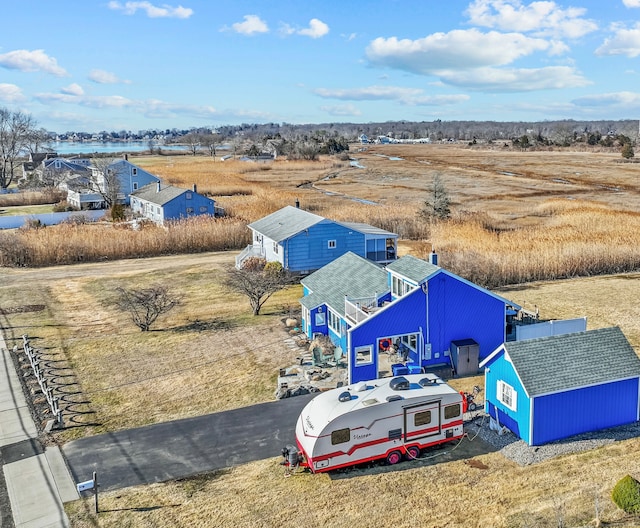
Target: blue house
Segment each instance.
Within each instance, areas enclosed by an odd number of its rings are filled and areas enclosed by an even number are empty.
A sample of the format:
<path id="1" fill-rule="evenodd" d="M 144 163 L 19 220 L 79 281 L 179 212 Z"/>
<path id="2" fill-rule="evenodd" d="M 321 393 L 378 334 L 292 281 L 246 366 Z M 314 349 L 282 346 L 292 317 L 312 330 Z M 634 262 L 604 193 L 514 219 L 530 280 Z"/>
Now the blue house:
<path id="1" fill-rule="evenodd" d="M 160 183 L 160 178 L 131 163 L 126 159 L 119 159 L 108 165 L 107 170 L 117 177 L 118 183 L 118 201 L 123 204 L 130 205 L 130 194 L 152 183 Z M 100 173 L 99 169 L 93 168 L 94 172 L 97 172 L 96 176 L 100 182 L 101 188 L 106 188 L 106 182 L 105 175 Z"/>
<path id="2" fill-rule="evenodd" d="M 304 296 L 301 300 L 303 329 L 310 338 L 317 333 L 328 335 L 347 355 L 350 383 L 378 378 L 381 372 L 380 357 L 392 344 L 403 350 L 408 362 L 408 371 L 444 365 L 465 364 L 465 374 L 479 369 L 479 361 L 485 358 L 506 340 L 507 318 L 519 306 L 438 266 L 434 254 L 429 262 L 410 256 L 404 256 L 383 268 L 354 254 L 347 254 L 301 280 Z M 457 347 L 462 343 L 474 345 L 475 355 L 461 357 L 470 347 Z M 468 366 L 475 358 L 475 365 Z"/>
<path id="3" fill-rule="evenodd" d="M 485 369 L 485 409 L 498 426 L 507 428 L 530 445 L 540 445 L 575 435 L 630 423 L 640 420 L 640 360 L 620 329 L 613 327 L 570 334 L 504 343 L 479 364 Z"/>
<path id="4" fill-rule="evenodd" d="M 285 269 L 295 272 L 306 273 L 319 269 L 349 251 L 378 263 L 386 263 L 395 261 L 398 235 L 367 224 L 347 222 L 337 222 L 292 206 L 288 206 L 248 225 L 252 232 L 252 243 L 236 259 L 236 267 L 241 267 L 245 259 L 252 257 L 265 258 L 268 262 L 275 261 L 280 262 Z"/>
<path id="5" fill-rule="evenodd" d="M 198 193 L 195 184 L 192 190 L 165 185 L 159 183 L 147 185 L 131 194 L 131 211 L 147 219 L 159 224 L 163 224 L 168 221 L 178 220 L 201 215 L 215 216 L 215 200 Z"/>

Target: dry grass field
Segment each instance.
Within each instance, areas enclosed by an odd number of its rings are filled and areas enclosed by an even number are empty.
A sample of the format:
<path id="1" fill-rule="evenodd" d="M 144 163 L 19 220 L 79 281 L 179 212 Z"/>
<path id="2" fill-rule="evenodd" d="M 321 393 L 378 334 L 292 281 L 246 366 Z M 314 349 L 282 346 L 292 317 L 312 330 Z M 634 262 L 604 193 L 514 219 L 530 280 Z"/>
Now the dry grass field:
<path id="1" fill-rule="evenodd" d="M 403 238 L 399 252 L 421 256 L 436 247 L 444 267 L 485 284 L 530 310 L 537 306 L 543 319 L 587 316 L 589 329 L 619 324 L 635 348 L 640 351 L 640 320 L 636 315 L 640 286 L 640 219 L 639 164 L 621 163 L 620 154 L 571 152 L 524 152 L 472 149 L 446 145 L 407 146 L 385 145 L 351 153 L 364 168 L 353 168 L 348 161 L 327 158 L 315 163 L 277 161 L 269 165 L 214 160 L 204 157 L 151 157 L 131 160 L 172 183 L 211 193 L 241 226 L 298 199 L 303 207 L 331 218 L 367 222 L 397 231 Z M 260 317 L 251 317 L 247 300 L 225 290 L 221 282 L 223 266 L 233 263 L 234 252 L 211 252 L 28 269 L 4 268 L 0 292 L 0 316 L 9 347 L 25 333 L 58 365 L 77 409 L 74 426 L 57 435 L 57 441 L 271 400 L 278 368 L 295 361 L 296 352 L 285 346 L 281 319 L 295 309 L 302 290 L 293 287 L 271 299 Z M 462 461 L 444 462 L 436 458 L 424 464 L 354 471 L 342 476 L 299 474 L 286 479 L 275 458 L 185 480 L 101 494 L 101 515 L 94 516 L 90 499 L 66 505 L 73 527 L 163 527 L 186 526 L 274 527 L 370 525 L 408 527 L 542 527 L 594 525 L 596 502 L 603 521 L 615 526 L 639 526 L 640 521 L 621 514 L 610 501 L 611 486 L 628 472 L 639 477 L 640 438 L 580 454 L 570 455 L 522 468 L 495 452 L 478 457 L 484 470 Z M 150 332 L 142 333 L 114 305 L 115 287 L 146 286 L 160 281 L 184 293 L 182 306 L 160 319 Z M 440 174 L 452 199 L 453 220 L 430 226 L 416 215 L 436 173 Z M 482 378 L 454 380 L 455 388 L 468 389 Z M 47 243 L 34 235 L 34 243 L 45 249 L 55 242 L 53 234 Z M 493 282 L 496 272 L 508 278 L 499 289 Z M 592 275 L 568 280 L 539 280 Z"/>

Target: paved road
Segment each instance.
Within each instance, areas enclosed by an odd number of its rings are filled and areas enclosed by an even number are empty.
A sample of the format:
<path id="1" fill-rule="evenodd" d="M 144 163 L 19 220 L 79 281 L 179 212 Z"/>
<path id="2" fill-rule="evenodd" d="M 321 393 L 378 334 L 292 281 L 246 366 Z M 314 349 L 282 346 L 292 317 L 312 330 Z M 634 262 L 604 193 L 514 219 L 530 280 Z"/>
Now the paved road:
<path id="1" fill-rule="evenodd" d="M 62 448 L 76 483 L 90 479 L 95 470 L 101 490 L 117 489 L 130 486 L 160 482 L 237 465 L 252 461 L 278 456 L 282 447 L 295 441 L 295 423 L 303 407 L 314 394 L 284 399 L 239 409 L 96 436 L 70 442 Z"/>

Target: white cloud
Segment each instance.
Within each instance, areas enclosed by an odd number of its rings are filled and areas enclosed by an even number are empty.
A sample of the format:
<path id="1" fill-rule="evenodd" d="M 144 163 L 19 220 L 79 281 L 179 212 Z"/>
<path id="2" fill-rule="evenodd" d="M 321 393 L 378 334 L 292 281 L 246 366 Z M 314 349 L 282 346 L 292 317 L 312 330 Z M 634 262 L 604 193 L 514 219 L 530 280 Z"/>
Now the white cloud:
<path id="1" fill-rule="evenodd" d="M 315 39 L 324 36 L 329 33 L 329 26 L 320 20 L 316 18 L 310 20 L 308 28 L 302 29 L 296 32 L 300 35 L 307 36 Z"/>
<path id="2" fill-rule="evenodd" d="M 84 95 L 84 91 L 82 87 L 78 84 L 77 83 L 73 83 L 61 89 L 61 93 L 69 95 L 78 96 Z"/>
<path id="3" fill-rule="evenodd" d="M 336 105 L 334 106 L 320 106 L 319 108 L 323 111 L 330 115 L 335 116 L 341 117 L 350 116 L 361 116 L 361 111 L 352 105 Z"/>
<path id="4" fill-rule="evenodd" d="M 623 3 L 626 7 L 631 8 L 639 8 L 640 6 L 640 0 L 623 0 Z"/>
<path id="5" fill-rule="evenodd" d="M 98 69 L 94 69 L 88 74 L 88 79 L 96 83 L 101 84 L 117 84 L 119 83 L 130 84 L 130 81 L 120 79 L 116 74 L 102 70 Z"/>
<path id="6" fill-rule="evenodd" d="M 630 58 L 634 58 L 640 55 L 640 23 L 636 23 L 635 27 L 630 29 L 618 26 L 613 26 L 614 35 L 610 38 L 606 38 L 603 44 L 596 49 L 595 53 L 600 56 L 609 55 L 625 55 Z"/>
<path id="7" fill-rule="evenodd" d="M 347 100 L 394 100 L 406 105 L 416 106 L 419 105 L 434 105 L 455 104 L 469 100 L 469 96 L 462 94 L 440 95 L 425 95 L 423 90 L 418 88 L 389 87 L 383 86 L 372 86 L 368 87 L 351 89 L 334 89 L 318 88 L 313 92 L 320 97 Z"/>
<path id="8" fill-rule="evenodd" d="M 574 104 L 580 106 L 615 106 L 636 107 L 640 105 L 640 93 L 624 91 L 622 92 L 617 92 L 585 96 L 578 98 L 573 101 Z"/>
<path id="9" fill-rule="evenodd" d="M 476 29 L 456 30 L 446 33 L 436 33 L 417 40 L 390 38 L 377 38 L 370 43 L 366 50 L 366 56 L 373 65 L 384 66 L 420 74 L 431 74 L 437 70 L 445 68 L 474 68 L 488 66 L 506 65 L 521 57 L 540 51 L 558 52 L 558 48 L 544 39 L 531 38 L 519 33 L 501 33 L 494 31 L 484 33 Z"/>
<path id="10" fill-rule="evenodd" d="M 110 1 L 108 4 L 109 9 L 122 11 L 125 15 L 133 15 L 139 10 L 146 12 L 148 18 L 176 18 L 185 19 L 190 17 L 193 13 L 192 9 L 181 6 L 174 7 L 164 4 L 161 6 L 157 6 L 147 1 L 134 1 L 122 3 L 117 1 Z"/>
<path id="11" fill-rule="evenodd" d="M 21 89 L 17 86 L 13 84 L 4 83 L 0 83 L 0 101 L 3 101 L 7 103 L 16 103 L 21 102 L 26 100 L 26 97 L 22 93 Z"/>
<path id="12" fill-rule="evenodd" d="M 553 89 L 560 89 L 585 86 L 591 83 L 572 67 L 564 66 L 552 66 L 540 68 L 525 69 L 507 68 L 503 69 L 487 67 L 461 71 L 451 70 L 440 70 L 437 75 L 447 84 L 464 87 L 468 89 L 493 93 L 520 92 Z"/>
<path id="13" fill-rule="evenodd" d="M 598 26 L 594 21 L 584 18 L 587 10 L 584 8 L 570 7 L 563 9 L 553 1 L 535 1 L 524 5 L 521 0 L 474 0 L 469 6 L 466 12 L 471 24 L 486 27 L 507 31 L 526 32 L 532 32 L 538 35 L 553 35 L 557 37 L 577 38 L 596 30 Z"/>
<path id="14" fill-rule="evenodd" d="M 88 96 L 83 94 L 63 93 L 58 94 L 50 93 L 39 93 L 35 95 L 35 99 L 43 103 L 58 103 L 75 104 L 86 107 L 102 109 L 105 108 L 122 108 L 135 106 L 135 102 L 124 97 L 115 95 L 111 96 Z"/>
<path id="15" fill-rule="evenodd" d="M 59 66 L 56 59 L 47 55 L 42 49 L 30 51 L 28 50 L 15 50 L 4 54 L 0 54 L 0 66 L 9 69 L 13 69 L 25 72 L 36 72 L 40 71 L 60 77 L 67 76 L 66 70 Z"/>
<path id="16" fill-rule="evenodd" d="M 257 15 L 244 15 L 244 22 L 239 22 L 232 25 L 233 30 L 241 34 L 247 35 L 251 35 L 259 33 L 265 33 L 269 31 L 267 24 Z"/>

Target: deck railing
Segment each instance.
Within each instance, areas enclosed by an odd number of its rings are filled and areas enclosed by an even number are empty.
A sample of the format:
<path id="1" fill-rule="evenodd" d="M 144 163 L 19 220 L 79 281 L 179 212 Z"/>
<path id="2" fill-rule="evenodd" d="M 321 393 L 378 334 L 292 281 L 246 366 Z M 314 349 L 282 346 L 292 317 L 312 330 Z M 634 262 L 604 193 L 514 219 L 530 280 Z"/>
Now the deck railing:
<path id="1" fill-rule="evenodd" d="M 256 247 L 252 245 L 248 245 L 244 250 L 242 250 L 240 254 L 236 256 L 235 261 L 236 268 L 240 269 L 245 259 L 252 257 L 258 257 L 262 258 L 265 256 L 264 249 Z"/>
<path id="2" fill-rule="evenodd" d="M 356 298 L 345 298 L 345 316 L 356 324 L 368 318 L 378 307 L 377 300 L 377 296 L 372 297 Z"/>

